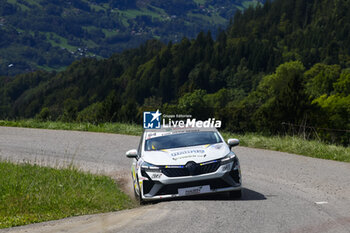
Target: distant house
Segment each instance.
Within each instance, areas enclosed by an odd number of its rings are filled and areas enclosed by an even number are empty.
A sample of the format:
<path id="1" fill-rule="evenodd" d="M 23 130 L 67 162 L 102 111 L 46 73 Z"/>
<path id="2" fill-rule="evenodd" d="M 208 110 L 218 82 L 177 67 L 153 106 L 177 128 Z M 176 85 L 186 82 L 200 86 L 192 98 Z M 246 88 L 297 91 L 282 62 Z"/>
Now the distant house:
<path id="1" fill-rule="evenodd" d="M 0 26 L 4 26 L 6 22 L 6 19 L 2 17 L 0 17 Z"/>

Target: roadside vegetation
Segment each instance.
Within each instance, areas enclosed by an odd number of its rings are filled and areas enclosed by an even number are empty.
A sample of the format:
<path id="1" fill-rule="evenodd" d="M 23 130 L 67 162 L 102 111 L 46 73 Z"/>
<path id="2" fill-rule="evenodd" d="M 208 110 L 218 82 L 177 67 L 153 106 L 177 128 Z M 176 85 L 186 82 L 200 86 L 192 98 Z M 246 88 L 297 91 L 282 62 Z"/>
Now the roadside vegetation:
<path id="1" fill-rule="evenodd" d="M 264 133 L 271 135 L 299 134 L 301 129 L 312 139 L 317 139 L 346 146 L 350 146 L 350 39 L 350 1 L 344 0 L 335 1 L 327 0 L 273 0 L 237 13 L 225 30 L 218 30 L 216 38 L 213 31 L 200 32 L 195 39 L 182 38 L 180 34 L 178 39 L 166 44 L 156 40 L 149 40 L 140 47 L 114 54 L 109 59 L 82 59 L 73 63 L 62 72 L 50 73 L 42 71 L 30 72 L 12 77 L 0 77 L 0 119 L 20 119 L 37 118 L 45 121 L 82 122 L 98 123 L 111 122 L 141 122 L 143 111 L 153 111 L 157 109 L 164 113 L 171 114 L 183 113 L 191 115 L 197 119 L 215 118 L 223 120 L 226 131 L 243 133 L 247 132 Z M 168 7 L 179 1 L 158 1 L 157 2 Z M 136 10 L 128 11 L 128 17 L 136 17 Z M 12 69 L 19 65 L 10 63 L 5 63 Z M 24 51 L 32 60 L 35 55 Z M 186 28 L 186 22 L 181 22 L 181 28 Z M 116 51 L 108 45 L 108 51 Z M 202 17 L 200 21 L 204 22 L 207 17 Z M 170 8 L 175 11 L 180 10 L 176 7 Z M 181 1 L 187 4 L 192 1 Z"/>
<path id="2" fill-rule="evenodd" d="M 73 62 L 84 57 L 92 57 L 96 58 L 107 57 L 115 52 L 134 47 L 151 38 L 159 38 L 164 41 L 178 40 L 185 36 L 192 38 L 201 31 L 211 30 L 214 34 L 218 28 L 225 26 L 236 11 L 245 9 L 258 3 L 256 0 L 238 1 L 212 1 L 206 0 L 202 2 L 177 0 L 170 1 L 152 0 L 145 2 L 141 0 L 113 1 L 107 0 L 98 0 L 42 1 L 0 0 L 0 75 L 13 75 L 39 69 L 60 71 Z"/>
<path id="3" fill-rule="evenodd" d="M 243 146 L 255 148 L 272 150 L 291 153 L 296 154 L 317 158 L 340 161 L 345 162 L 350 162 L 350 148 L 342 146 L 332 144 L 328 144 L 321 141 L 313 140 L 306 140 L 301 137 L 297 136 L 264 136 L 260 134 L 255 133 L 239 134 L 223 133 L 223 135 L 226 139 L 229 138 L 238 138 L 240 141 L 240 145 Z"/>
<path id="4" fill-rule="evenodd" d="M 95 132 L 111 133 L 122 134 L 133 135 L 137 136 L 142 134 L 142 127 L 135 124 L 117 123 L 101 123 L 97 124 L 85 123 L 75 123 L 47 121 L 43 121 L 32 119 L 27 119 L 23 120 L 13 121 L 0 120 L 0 126 L 14 127 L 35 128 L 45 129 L 68 130 L 84 131 Z"/>
<path id="5" fill-rule="evenodd" d="M 27 164 L 14 164 L 3 160 L 0 164 L 0 228 L 4 228 L 46 221 L 58 219 L 73 216 L 114 211 L 130 208 L 136 206 L 135 202 L 120 190 L 118 186 L 111 178 L 104 176 L 90 174 L 81 172 L 74 168 L 57 169 Z"/>
<path id="6" fill-rule="evenodd" d="M 221 132 L 225 139 L 232 138 L 239 138 L 241 146 L 287 152 L 312 157 L 346 162 L 350 162 L 350 148 L 333 144 L 328 144 L 319 140 L 306 140 L 299 136 L 265 136 L 261 134 L 255 133 L 238 134 L 227 132 Z M 0 121 L 0 126 L 37 128 L 52 129 L 71 130 L 97 132 L 112 133 L 140 136 L 142 132 L 142 127 L 136 124 L 114 123 L 103 123 L 95 125 L 88 123 L 74 123 L 52 122 L 44 122 L 36 120 L 3 121 Z"/>

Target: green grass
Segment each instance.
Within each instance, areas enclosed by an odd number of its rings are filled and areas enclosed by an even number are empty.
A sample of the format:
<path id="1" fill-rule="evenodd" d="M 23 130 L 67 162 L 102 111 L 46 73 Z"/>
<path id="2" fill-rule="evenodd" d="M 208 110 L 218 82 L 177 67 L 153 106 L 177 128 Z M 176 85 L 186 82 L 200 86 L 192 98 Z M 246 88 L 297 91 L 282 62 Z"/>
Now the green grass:
<path id="1" fill-rule="evenodd" d="M 102 30 L 106 37 L 109 37 L 114 36 L 120 34 L 115 30 L 102 29 Z"/>
<path id="2" fill-rule="evenodd" d="M 221 132 L 225 139 L 232 138 L 238 138 L 240 141 L 240 145 L 248 147 L 266 149 L 292 153 L 312 157 L 333 160 L 346 162 L 350 162 L 350 148 L 336 145 L 331 145 L 318 141 L 313 141 L 305 140 L 297 136 L 264 136 L 256 133 L 238 134 L 227 132 Z M 34 120 L 21 120 L 19 121 L 0 121 L 0 126 L 26 127 L 35 128 L 55 129 L 72 130 L 97 132 L 116 133 L 121 134 L 134 135 L 138 136 L 142 134 L 142 129 L 141 125 L 118 123 L 105 123 L 97 125 L 86 123 L 73 123 L 51 122 L 42 122 Z"/>
<path id="3" fill-rule="evenodd" d="M 56 67 L 50 67 L 46 65 L 40 66 L 38 64 L 38 68 L 44 70 L 51 72 L 54 71 L 60 72 L 65 70 L 67 67 L 68 66 Z"/>
<path id="4" fill-rule="evenodd" d="M 159 15 L 164 15 L 162 16 L 168 15 L 164 9 L 154 6 L 150 5 L 148 7 L 153 9 L 153 11 L 154 11 Z"/>
<path id="5" fill-rule="evenodd" d="M 240 141 L 240 145 L 248 147 L 264 149 L 272 150 L 291 153 L 317 158 L 340 161 L 345 162 L 350 162 L 350 148 L 337 145 L 332 145 L 324 143 L 320 141 L 312 140 L 306 140 L 301 138 L 297 136 L 265 136 L 255 133 L 239 134 L 225 133 L 227 132 L 221 134 L 226 138 L 238 138 Z"/>
<path id="6" fill-rule="evenodd" d="M 105 11 L 107 10 L 103 7 L 99 5 L 91 3 L 92 2 L 89 3 L 88 1 L 84 1 L 89 4 L 90 4 L 90 7 L 96 11 L 100 11 L 100 10 Z"/>
<path id="7" fill-rule="evenodd" d="M 244 7 L 237 5 L 236 7 L 241 11 L 243 12 L 244 11 Z"/>
<path id="8" fill-rule="evenodd" d="M 159 18 L 157 19 L 162 20 L 161 12 L 157 11 L 154 7 L 153 9 L 156 11 L 152 11 L 146 8 L 142 8 L 139 10 L 135 9 L 131 9 L 120 11 L 122 10 L 115 10 L 118 12 L 124 17 L 125 17 L 127 21 L 127 19 L 133 19 L 137 17 L 138 16 L 144 16 L 142 15 L 150 16 L 154 18 Z"/>
<path id="9" fill-rule="evenodd" d="M 225 25 L 225 19 L 220 16 L 217 14 L 213 13 L 212 16 L 209 16 L 196 13 L 189 13 L 186 15 L 190 18 L 199 20 L 209 22 L 213 24 Z"/>
<path id="10" fill-rule="evenodd" d="M 74 46 L 69 44 L 67 39 L 58 35 L 58 34 L 51 32 L 44 32 L 46 33 L 42 33 L 46 36 L 48 42 L 50 42 L 52 46 L 57 47 L 64 48 L 68 50 L 69 51 L 73 52 L 77 50 L 79 46 Z M 88 46 L 91 48 L 96 47 L 97 45 L 94 41 L 90 40 L 83 40 L 86 44 Z M 90 30 L 96 27 L 92 26 L 89 26 L 88 27 L 84 27 L 82 28 Z M 65 69 L 65 67 L 61 67 L 58 69 L 55 68 L 54 70 L 59 71 L 61 71 Z M 33 32 L 32 32 L 33 34 L 35 33 Z M 92 54 L 91 52 L 90 55 Z"/>
<path id="11" fill-rule="evenodd" d="M 194 0 L 194 2 L 200 5 L 204 5 L 206 1 L 204 0 Z"/>
<path id="12" fill-rule="evenodd" d="M 105 176 L 99 176 L 81 172 L 73 168 L 57 169 L 27 164 L 14 164 L 4 161 L 0 163 L 0 228 L 4 228 L 64 218 L 72 216 L 98 213 L 114 211 L 130 208 L 136 206 L 135 202 L 133 201 L 119 189 L 117 184 L 110 178 Z"/>
<path id="13" fill-rule="evenodd" d="M 30 120 L 8 121 L 0 120 L 0 126 L 15 127 L 35 128 L 50 129 L 70 130 L 83 131 L 97 132 L 112 133 L 132 135 L 141 135 L 142 131 L 142 127 L 138 125 L 133 124 L 115 123 L 104 123 L 96 125 L 88 123 L 73 123 L 55 122 L 51 121 L 43 122 L 35 120 L 29 119 Z"/>
<path id="14" fill-rule="evenodd" d="M 244 8 L 249 8 L 250 6 L 255 7 L 260 4 L 258 1 L 253 2 L 249 1 L 244 1 L 243 0 L 242 5 Z"/>
<path id="15" fill-rule="evenodd" d="M 77 50 L 77 48 L 79 47 L 68 44 L 68 40 L 66 38 L 62 37 L 55 33 L 49 32 L 47 32 L 43 34 L 45 34 L 48 41 L 49 42 L 50 42 L 52 46 L 62 47 L 68 49 L 69 51 L 73 51 Z M 54 38 L 60 42 L 57 43 L 56 41 L 49 38 L 50 35 Z"/>

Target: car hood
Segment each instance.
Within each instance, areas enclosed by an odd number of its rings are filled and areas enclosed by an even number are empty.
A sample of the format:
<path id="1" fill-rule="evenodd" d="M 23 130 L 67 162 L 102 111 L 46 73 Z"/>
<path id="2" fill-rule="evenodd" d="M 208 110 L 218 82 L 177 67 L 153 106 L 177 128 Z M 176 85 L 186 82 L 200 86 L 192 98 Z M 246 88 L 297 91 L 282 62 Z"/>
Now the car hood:
<path id="1" fill-rule="evenodd" d="M 227 155 L 230 151 L 228 147 L 225 143 L 216 143 L 218 144 L 204 145 L 191 147 L 187 147 L 171 149 L 156 151 L 145 151 L 143 156 L 143 160 L 147 162 L 152 164 L 161 166 L 162 165 L 185 165 L 187 162 L 192 161 L 199 163 L 213 160 L 222 158 Z"/>

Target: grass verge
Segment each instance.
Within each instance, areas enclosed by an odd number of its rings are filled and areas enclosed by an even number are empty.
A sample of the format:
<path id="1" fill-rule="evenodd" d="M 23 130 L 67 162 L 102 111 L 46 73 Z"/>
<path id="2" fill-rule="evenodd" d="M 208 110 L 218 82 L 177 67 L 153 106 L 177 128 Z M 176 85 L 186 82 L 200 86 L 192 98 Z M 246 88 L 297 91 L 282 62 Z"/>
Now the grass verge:
<path id="1" fill-rule="evenodd" d="M 332 145 L 328 144 L 318 141 L 306 140 L 301 138 L 297 136 L 263 136 L 255 133 L 239 134 L 234 134 L 225 132 L 221 134 L 226 138 L 238 138 L 240 141 L 240 145 L 248 147 L 264 149 L 279 151 L 302 155 L 310 157 L 339 161 L 344 162 L 350 162 L 350 148 L 336 145 Z"/>
<path id="2" fill-rule="evenodd" d="M 142 132 L 142 127 L 138 125 L 134 124 L 114 123 L 102 123 L 97 125 L 89 123 L 74 123 L 56 122 L 50 121 L 44 122 L 31 119 L 26 120 L 8 121 L 0 120 L 0 126 L 14 127 L 37 128 L 46 129 L 69 130 L 97 132 L 123 134 L 139 136 Z"/>
<path id="3" fill-rule="evenodd" d="M 346 162 L 350 162 L 350 148 L 341 146 L 327 144 L 320 141 L 308 141 L 296 136 L 264 136 L 256 133 L 238 134 L 227 132 L 222 132 L 222 134 L 226 139 L 234 137 L 240 139 L 241 146 L 273 150 L 292 153 L 312 157 Z M 19 121 L 0 121 L 0 126 L 26 127 L 35 128 L 55 129 L 72 130 L 98 132 L 115 133 L 140 136 L 142 132 L 142 128 L 140 125 L 119 123 L 105 123 L 97 125 L 86 123 L 73 123 L 51 122 L 42 122 L 34 120 L 21 120 Z"/>
<path id="4" fill-rule="evenodd" d="M 107 212 L 125 209 L 136 206 L 135 202 L 122 192 L 111 178 L 104 176 L 90 174 L 81 172 L 73 168 L 57 169 L 27 164 L 14 164 L 3 160 L 0 164 L 0 228 L 4 228 L 64 218 L 72 216 Z"/>

